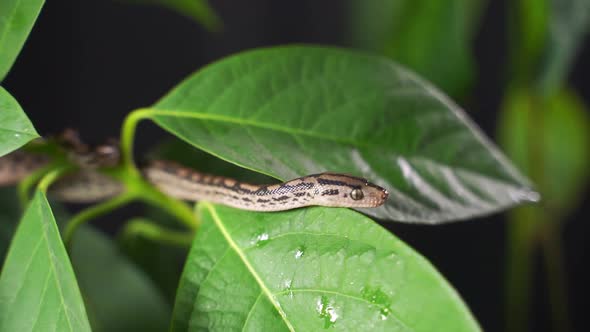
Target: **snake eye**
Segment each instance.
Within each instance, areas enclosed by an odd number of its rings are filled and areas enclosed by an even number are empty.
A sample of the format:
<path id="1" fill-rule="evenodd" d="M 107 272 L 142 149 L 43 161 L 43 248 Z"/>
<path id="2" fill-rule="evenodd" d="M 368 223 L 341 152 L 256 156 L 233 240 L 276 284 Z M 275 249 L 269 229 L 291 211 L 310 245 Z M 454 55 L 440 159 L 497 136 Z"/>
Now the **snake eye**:
<path id="1" fill-rule="evenodd" d="M 350 194 L 350 197 L 354 200 L 361 200 L 364 196 L 363 192 L 362 190 L 357 188 L 358 189 L 353 189 Z"/>

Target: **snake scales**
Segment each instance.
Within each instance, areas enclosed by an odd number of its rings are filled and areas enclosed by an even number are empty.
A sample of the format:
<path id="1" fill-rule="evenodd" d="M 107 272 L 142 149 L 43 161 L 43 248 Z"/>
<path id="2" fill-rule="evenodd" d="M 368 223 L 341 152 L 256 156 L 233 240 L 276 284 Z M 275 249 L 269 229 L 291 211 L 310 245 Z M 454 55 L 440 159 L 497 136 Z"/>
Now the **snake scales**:
<path id="1" fill-rule="evenodd" d="M 245 183 L 225 177 L 203 174 L 170 161 L 157 160 L 142 169 L 145 178 L 163 192 L 179 199 L 194 201 L 204 200 L 248 210 L 261 211 L 279 211 L 314 205 L 337 207 L 376 207 L 384 204 L 388 197 L 388 191 L 362 178 L 336 173 L 325 173 L 310 175 L 273 185 L 257 185 Z M 91 150 L 71 136 L 66 140 L 74 146 L 73 160 L 80 166 L 79 170 L 60 179 L 50 187 L 50 193 L 53 197 L 64 202 L 89 203 L 100 201 L 117 195 L 124 191 L 123 184 L 97 170 L 101 167 L 110 167 L 116 165 L 119 159 L 118 150 L 115 145 L 103 145 Z M 0 158 L 0 186 L 16 184 L 31 173 L 49 164 L 51 159 L 43 155 L 16 151 Z"/>

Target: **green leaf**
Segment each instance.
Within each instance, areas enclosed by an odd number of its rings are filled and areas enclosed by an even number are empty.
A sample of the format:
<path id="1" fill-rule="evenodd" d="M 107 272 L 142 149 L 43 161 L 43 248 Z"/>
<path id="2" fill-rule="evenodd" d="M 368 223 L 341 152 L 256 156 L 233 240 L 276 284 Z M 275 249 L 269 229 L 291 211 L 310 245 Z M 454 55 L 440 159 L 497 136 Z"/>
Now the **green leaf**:
<path id="1" fill-rule="evenodd" d="M 179 284 L 171 331 L 319 331 L 325 329 L 340 331 L 478 331 L 479 327 L 458 295 L 437 271 L 420 255 L 368 218 L 347 209 L 310 208 L 278 213 L 254 213 L 201 202 L 198 211 L 203 221 L 202 228 L 196 237 Z"/>
<path id="2" fill-rule="evenodd" d="M 590 120 L 587 109 L 580 98 L 573 91 L 565 90 L 546 98 L 537 97 L 526 90 L 512 90 L 506 99 L 500 118 L 499 135 L 509 154 L 521 168 L 527 172 L 538 186 L 544 198 L 543 205 L 559 215 L 569 212 L 571 208 L 575 207 L 582 197 L 580 194 L 586 186 L 590 173 L 590 152 L 587 147 L 590 140 Z"/>
<path id="3" fill-rule="evenodd" d="M 434 83 L 450 95 L 462 96 L 470 86 L 474 78 L 475 66 L 470 44 L 476 29 L 480 14 L 485 4 L 484 0 L 403 1 L 397 0 L 375 1 L 352 0 L 350 8 L 351 36 L 353 44 L 389 56 L 402 64 L 406 65 Z M 445 59 L 445 64 L 441 65 L 440 59 Z"/>
<path id="4" fill-rule="evenodd" d="M 18 199 L 16 187 L 12 186 L 0 187 L 0 262 L 4 262 L 4 258 L 22 215 L 21 205 Z M 52 203 L 52 212 L 56 220 L 63 220 L 67 219 L 65 216 L 66 214 L 62 206 L 58 204 Z"/>
<path id="5" fill-rule="evenodd" d="M 432 86 L 388 59 L 339 49 L 297 46 L 264 49 L 247 52 L 220 61 L 191 76 L 146 112 L 159 125 L 192 145 L 237 165 L 284 180 L 324 171 L 341 172 L 363 176 L 389 190 L 390 198 L 384 207 L 361 210 L 367 214 L 381 218 L 408 222 L 436 223 L 484 215 L 536 198 L 526 180 L 466 116 L 462 110 Z"/>
<path id="6" fill-rule="evenodd" d="M 0 157 L 20 147 L 35 138 L 39 137 L 34 127 L 16 100 L 4 89 L 0 86 Z"/>
<path id="7" fill-rule="evenodd" d="M 194 20 L 210 31 L 218 31 L 222 26 L 222 21 L 213 9 L 212 9 L 207 0 L 126 0 L 124 1 L 142 4 L 146 4 L 159 5 L 170 9 L 188 17 Z"/>
<path id="8" fill-rule="evenodd" d="M 549 35 L 546 44 L 544 57 L 540 72 L 540 83 L 547 93 L 552 92 L 561 86 L 570 69 L 571 64 L 575 56 L 583 41 L 583 37 L 587 34 L 590 23 L 590 2 L 586 0 L 551 0 L 549 23 Z"/>
<path id="9" fill-rule="evenodd" d="M 137 269 L 133 263 L 126 257 L 118 251 L 116 244 L 98 232 L 89 227 L 81 227 L 76 233 L 72 243 L 72 263 L 88 313 L 93 331 L 164 331 L 170 319 L 171 311 L 170 305 L 164 300 L 148 276 Z M 5 248 L 10 242 L 20 214 L 14 188 L 0 188 L 0 261 L 3 260 Z M 56 204 L 53 209 L 58 220 L 67 220 L 67 215 L 61 210 L 60 205 Z M 180 278 L 178 272 L 175 282 Z M 157 253 L 154 249 L 151 253 Z M 158 259 L 164 260 L 164 256 Z"/>
<path id="10" fill-rule="evenodd" d="M 0 82 L 4 79 L 12 66 L 30 32 L 41 9 L 45 0 L 2 0 L 0 3 Z"/>
<path id="11" fill-rule="evenodd" d="M 71 252 L 72 263 L 77 275 L 82 293 L 91 318 L 93 331 L 165 331 L 171 317 L 171 309 L 148 276 L 138 269 L 122 254 L 111 240 L 89 227 L 80 227 L 73 238 Z"/>
<path id="12" fill-rule="evenodd" d="M 0 331 L 91 331 L 83 303 L 71 265 L 61 239 L 51 210 L 44 194 L 38 191 L 27 209 L 14 237 L 0 278 Z"/>

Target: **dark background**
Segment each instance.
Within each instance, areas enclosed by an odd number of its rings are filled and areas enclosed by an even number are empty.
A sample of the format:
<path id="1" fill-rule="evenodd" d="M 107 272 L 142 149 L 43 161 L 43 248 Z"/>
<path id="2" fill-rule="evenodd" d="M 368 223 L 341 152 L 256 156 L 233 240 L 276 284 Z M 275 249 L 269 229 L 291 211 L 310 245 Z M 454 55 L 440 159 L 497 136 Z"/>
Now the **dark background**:
<path id="1" fill-rule="evenodd" d="M 61 1 L 47 1 L 32 33 L 16 63 L 3 85 L 20 103 L 42 135 L 57 133 L 66 127 L 78 128 L 89 142 L 100 142 L 118 134 L 125 115 L 133 109 L 150 105 L 186 76 L 208 63 L 239 51 L 256 47 L 292 43 L 313 43 L 348 46 L 345 2 L 307 0 L 294 2 L 266 0 L 247 1 L 213 0 L 212 4 L 224 21 L 224 30 L 220 33 L 210 33 L 189 19 L 158 7 L 136 6 L 114 1 Z M 499 331 L 503 329 L 503 287 L 505 252 L 505 220 L 500 214 L 491 217 L 439 226 L 419 226 L 394 223 L 385 226 L 428 258 L 457 289 L 486 331 Z M 506 4 L 502 1 L 489 1 L 473 45 L 479 72 L 472 96 L 459 102 L 490 137 L 494 137 L 497 113 L 506 83 Z M 590 200 L 587 191 L 583 203 L 568 219 L 564 227 L 565 263 L 568 275 L 569 303 L 575 330 L 583 331 L 590 275 L 584 268 L 590 262 L 585 238 L 590 234 L 588 222 Z M 537 256 L 532 317 L 534 331 L 549 330 L 547 295 L 544 285 L 542 260 Z M 590 41 L 588 37 L 573 67 L 569 82 L 584 98 L 586 103 L 590 103 Z M 153 125 L 143 124 L 138 131 L 137 150 L 140 155 L 167 135 Z M 93 223 L 109 232 L 114 231 L 124 219 L 113 217 Z"/>

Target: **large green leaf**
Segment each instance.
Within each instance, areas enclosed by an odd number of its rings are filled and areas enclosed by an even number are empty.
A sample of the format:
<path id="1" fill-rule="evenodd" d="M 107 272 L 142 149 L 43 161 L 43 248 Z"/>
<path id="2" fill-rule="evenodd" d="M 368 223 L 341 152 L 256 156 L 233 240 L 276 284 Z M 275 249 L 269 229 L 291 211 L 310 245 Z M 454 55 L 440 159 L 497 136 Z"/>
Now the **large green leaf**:
<path id="1" fill-rule="evenodd" d="M 2 0 L 0 3 L 0 83 L 4 78 L 12 66 L 30 32 L 35 21 L 44 3 L 44 0 Z"/>
<path id="2" fill-rule="evenodd" d="M 32 124 L 16 100 L 4 89 L 0 86 L 0 157 L 18 148 L 33 139 L 39 137 Z"/>
<path id="3" fill-rule="evenodd" d="M 120 253 L 115 244 L 108 238 L 96 231 L 87 227 L 78 229 L 73 240 L 71 249 L 72 263 L 77 274 L 81 289 L 91 320 L 93 331 L 165 331 L 170 319 L 170 308 L 151 280 Z"/>
<path id="4" fill-rule="evenodd" d="M 354 45 L 382 53 L 411 68 L 430 80 L 446 92 L 454 96 L 461 95 L 468 89 L 474 77 L 475 65 L 470 45 L 479 19 L 480 13 L 486 1 L 482 0 L 447 0 L 429 1 L 395 0 L 376 1 L 350 0 L 350 16 L 351 38 Z M 441 65 L 441 58 L 446 62 Z"/>
<path id="5" fill-rule="evenodd" d="M 201 202 L 198 211 L 203 221 L 203 227 L 196 237 L 185 267 L 178 291 L 171 331 L 318 331 L 326 329 L 337 331 L 478 331 L 479 327 L 457 294 L 432 266 L 422 257 L 402 242 L 369 219 L 355 212 L 345 209 L 310 208 L 278 213 L 254 213 Z"/>
<path id="6" fill-rule="evenodd" d="M 432 86 L 388 59 L 339 49 L 297 46 L 257 50 L 237 55 L 211 65 L 190 77 L 152 107 L 151 118 L 161 126 L 189 143 L 235 164 L 285 180 L 309 174 L 326 171 L 350 173 L 363 176 L 390 190 L 390 199 L 384 207 L 362 210 L 367 214 L 391 220 L 432 223 L 468 218 L 491 213 L 536 197 L 527 182 L 484 135 L 471 123 L 462 110 Z"/>
<path id="7" fill-rule="evenodd" d="M 89 325 L 84 306 L 71 265 L 61 239 L 51 210 L 44 194 L 40 192 L 36 192 L 35 196 L 27 209 L 14 237 L 0 278 L 0 331 L 90 331 Z"/>

